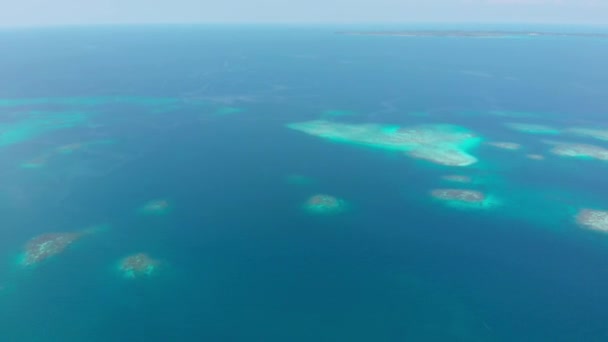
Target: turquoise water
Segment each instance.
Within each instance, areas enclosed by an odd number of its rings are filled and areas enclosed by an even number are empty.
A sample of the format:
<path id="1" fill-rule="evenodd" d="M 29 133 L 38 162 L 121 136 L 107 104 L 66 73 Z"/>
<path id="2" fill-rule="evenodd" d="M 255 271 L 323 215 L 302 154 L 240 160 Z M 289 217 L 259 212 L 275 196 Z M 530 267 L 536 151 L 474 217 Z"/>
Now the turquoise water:
<path id="1" fill-rule="evenodd" d="M 584 38 L 489 39 L 375 37 L 335 35 L 342 28 L 197 26 L 191 27 L 105 27 L 0 31 L 0 177 L 0 339 L 4 341 L 488 341 L 604 341 L 608 333 L 603 315 L 608 304 L 608 235 L 582 228 L 574 219 L 581 208 L 608 210 L 607 161 L 555 156 L 545 140 L 591 144 L 608 149 L 606 141 L 566 133 L 573 127 L 606 128 L 608 71 L 604 66 L 608 40 Z M 339 141 L 290 129 L 291 124 L 324 119 L 357 127 L 419 127 L 449 124 L 474 133 L 479 144 L 468 150 L 478 161 L 466 167 L 448 166 L 369 144 L 362 146 L 353 137 Z M 25 268 L 18 263 L 28 239 L 50 232 L 79 232 L 103 225 L 36 267 Z M 428 196 L 432 189 L 453 187 L 482 191 L 493 206 L 453 206 Z M 127 280 L 118 268 L 123 257 L 142 252 L 160 262 L 153 275 Z M 301 208 L 314 194 L 328 194 L 348 203 L 348 209 L 331 215 L 315 215 Z M 514 131 L 507 123 L 543 124 L 561 131 L 550 136 Z M 471 176 L 471 184 L 448 183 L 441 178 L 447 175 Z M 513 142 L 523 146 L 518 150 L 500 150 L 487 142 Z M 541 154 L 544 160 L 528 159 L 526 154 Z"/>

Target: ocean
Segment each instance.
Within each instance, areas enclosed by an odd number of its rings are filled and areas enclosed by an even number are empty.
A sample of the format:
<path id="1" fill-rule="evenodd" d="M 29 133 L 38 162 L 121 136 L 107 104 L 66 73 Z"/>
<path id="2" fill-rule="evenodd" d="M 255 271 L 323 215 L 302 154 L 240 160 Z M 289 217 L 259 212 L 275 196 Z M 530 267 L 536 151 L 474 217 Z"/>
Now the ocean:
<path id="1" fill-rule="evenodd" d="M 605 314 L 608 301 L 608 234 L 576 221 L 581 209 L 608 211 L 608 141 L 576 131 L 581 128 L 608 131 L 608 39 L 593 37 L 511 37 L 495 38 L 375 36 L 338 34 L 344 26 L 313 26 L 195 25 L 37 28 L 0 30 L 0 341 L 607 341 Z M 435 127 L 457 127 L 476 136 L 476 144 L 458 145 L 477 160 L 470 165 L 454 166 L 413 155 L 444 144 L 457 132 L 417 145 L 383 148 L 381 141 L 398 126 L 434 131 Z M 73 233 L 74 242 L 32 265 L 26 264 L 28 240 L 49 233 Z M 433 189 L 469 188 L 493 199 L 491 205 L 455 206 L 429 195 Z M 141 252 L 156 260 L 153 267 L 131 279 L 120 267 L 121 259 Z M 306 211 L 307 200 L 317 194 L 331 195 L 345 205 L 335 212 Z M 607 28 L 537 27 L 529 29 L 563 32 L 608 32 Z M 299 131 L 290 124 L 321 121 L 324 131 Z M 513 129 L 514 125 L 541 125 L 551 132 Z M 460 185 L 441 178 L 452 174 L 473 179 Z M 497 148 L 492 141 L 519 144 L 513 149 Z M 579 152 L 581 145 L 596 147 L 589 156 Z"/>

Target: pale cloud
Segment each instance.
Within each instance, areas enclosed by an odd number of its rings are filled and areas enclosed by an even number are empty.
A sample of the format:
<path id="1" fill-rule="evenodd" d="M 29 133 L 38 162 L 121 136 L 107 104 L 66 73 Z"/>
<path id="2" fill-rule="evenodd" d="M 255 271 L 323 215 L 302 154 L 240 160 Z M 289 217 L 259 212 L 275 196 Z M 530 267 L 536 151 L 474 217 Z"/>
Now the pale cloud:
<path id="1" fill-rule="evenodd" d="M 520 5 L 524 6 L 537 5 L 555 5 L 575 7 L 586 6 L 603 6 L 607 5 L 607 1 L 601 0 L 463 0 L 463 2 L 468 3 L 473 3 L 495 5 Z"/>
<path id="2" fill-rule="evenodd" d="M 201 23 L 218 22 L 231 23 L 254 22 L 289 23 L 379 23 L 383 22 L 402 23 L 425 22 L 460 23 L 464 22 L 481 23 L 546 23 L 569 24 L 608 24 L 608 0 L 221 0 L 60 0 L 4 0 L 0 10 L 0 26 L 58 25 L 73 24 L 79 25 L 94 24 L 147 23 Z"/>

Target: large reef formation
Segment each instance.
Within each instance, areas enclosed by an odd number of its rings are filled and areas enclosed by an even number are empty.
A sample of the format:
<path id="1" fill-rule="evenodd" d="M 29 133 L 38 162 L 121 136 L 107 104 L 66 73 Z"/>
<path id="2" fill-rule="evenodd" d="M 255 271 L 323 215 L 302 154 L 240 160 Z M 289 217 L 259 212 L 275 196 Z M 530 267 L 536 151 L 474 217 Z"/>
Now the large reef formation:
<path id="1" fill-rule="evenodd" d="M 373 124 L 355 124 L 341 123 L 323 120 L 315 120 L 306 122 L 288 124 L 289 128 L 311 135 L 334 141 L 361 145 L 404 152 L 410 157 L 429 161 L 438 164 L 449 166 L 468 166 L 477 162 L 477 158 L 468 152 L 481 142 L 481 138 L 473 134 L 466 129 L 458 126 L 440 124 L 436 125 L 424 125 L 412 127 L 407 127 Z"/>
<path id="2" fill-rule="evenodd" d="M 602 160 L 603 161 L 608 161 L 608 149 L 599 146 L 587 144 L 577 143 L 560 142 L 552 141 L 545 141 L 545 143 L 553 146 L 550 153 L 560 156 Z"/>
<path id="3" fill-rule="evenodd" d="M 587 128 L 579 127 L 575 127 L 577 128 L 572 128 L 567 130 L 567 132 L 573 134 L 585 137 L 592 138 L 604 141 L 608 141 L 608 129 Z"/>
<path id="4" fill-rule="evenodd" d="M 576 217 L 577 223 L 585 228 L 592 230 L 608 233 L 608 211 L 597 210 L 587 209 L 581 209 Z"/>

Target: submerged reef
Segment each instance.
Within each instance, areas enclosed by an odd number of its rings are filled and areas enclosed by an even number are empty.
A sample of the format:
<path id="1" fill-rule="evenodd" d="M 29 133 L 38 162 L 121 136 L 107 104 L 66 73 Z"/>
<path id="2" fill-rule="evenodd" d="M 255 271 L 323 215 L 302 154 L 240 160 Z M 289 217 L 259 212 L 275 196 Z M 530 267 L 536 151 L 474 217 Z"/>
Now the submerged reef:
<path id="1" fill-rule="evenodd" d="M 85 143 L 76 142 L 78 143 L 73 143 L 59 146 L 54 150 L 58 153 L 63 154 L 70 154 L 81 149 L 85 146 Z"/>
<path id="2" fill-rule="evenodd" d="M 521 149 L 521 145 L 517 143 L 509 142 L 489 142 L 488 145 L 498 148 L 506 150 L 517 150 Z"/>
<path id="3" fill-rule="evenodd" d="M 309 213 L 319 215 L 336 214 L 345 211 L 347 208 L 347 203 L 343 200 L 330 195 L 324 194 L 318 194 L 309 198 L 304 204 L 303 209 Z"/>
<path id="4" fill-rule="evenodd" d="M 216 115 L 221 115 L 219 116 L 227 115 L 236 114 L 240 113 L 244 111 L 242 108 L 238 107 L 226 106 L 227 107 L 222 107 L 218 108 L 215 112 Z"/>
<path id="5" fill-rule="evenodd" d="M 571 128 L 566 131 L 570 133 L 581 136 L 588 137 L 600 140 L 607 141 L 608 141 L 608 129 L 603 129 L 583 128 Z"/>
<path id="6" fill-rule="evenodd" d="M 26 267 L 32 266 L 48 259 L 49 258 L 62 252 L 70 245 L 77 240 L 81 238 L 82 234 L 78 233 L 48 233 L 35 237 L 27 242 L 24 255 L 21 264 Z"/>
<path id="7" fill-rule="evenodd" d="M 77 232 L 64 232 L 48 233 L 37 236 L 31 239 L 26 243 L 20 264 L 25 267 L 30 267 L 38 264 L 62 252 L 76 241 L 87 235 L 95 233 L 104 228 L 102 225 Z"/>
<path id="8" fill-rule="evenodd" d="M 164 215 L 170 212 L 171 207 L 169 201 L 165 199 L 156 199 L 145 203 L 145 204 L 138 209 L 139 213 L 144 215 L 157 216 Z"/>
<path id="9" fill-rule="evenodd" d="M 450 206 L 458 208 L 487 208 L 492 207 L 498 204 L 496 200 L 480 191 L 467 189 L 441 188 L 443 189 L 437 189 L 431 190 L 430 195 L 435 199 L 443 202 Z"/>
<path id="10" fill-rule="evenodd" d="M 285 182 L 289 183 L 287 184 L 297 185 L 301 186 L 310 185 L 314 183 L 314 179 L 311 178 L 300 174 L 291 174 L 285 177 Z"/>
<path id="11" fill-rule="evenodd" d="M 71 128 L 85 123 L 87 119 L 87 115 L 79 112 L 39 112 L 34 111 L 21 114 L 18 121 L 6 122 L 0 123 L 0 147 L 5 146 L 12 145 L 28 141 L 48 132 L 63 129 Z"/>
<path id="12" fill-rule="evenodd" d="M 143 106 L 148 107 L 150 113 L 161 113 L 171 111 L 186 105 L 185 100 L 180 98 L 128 97 L 108 96 L 110 97 L 59 97 L 37 98 L 14 98 L 10 99 L 0 98 L 0 116 L 4 117 L 0 125 L 0 147 L 26 142 L 52 131 L 72 128 L 85 125 L 92 116 L 102 113 L 105 109 L 120 106 Z M 188 101 L 188 106 L 198 106 L 203 104 L 199 101 Z"/>
<path id="13" fill-rule="evenodd" d="M 604 232 L 608 232 L 608 211 L 595 210 L 589 209 L 583 209 L 579 211 L 576 217 L 577 223 L 586 228 L 592 230 Z"/>
<path id="14" fill-rule="evenodd" d="M 462 127 L 450 125 L 426 125 L 411 127 L 404 127 L 387 125 L 367 124 L 350 124 L 319 120 L 290 124 L 289 128 L 311 135 L 334 141 L 361 145 L 405 152 L 408 156 L 447 166 L 466 166 L 476 163 L 477 159 L 467 152 L 480 144 L 481 139 Z"/>
<path id="15" fill-rule="evenodd" d="M 485 195 L 482 192 L 473 190 L 447 189 L 436 189 L 431 191 L 431 195 L 435 198 L 443 200 L 453 200 L 472 203 L 477 202 L 481 202 L 485 199 Z"/>
<path id="16" fill-rule="evenodd" d="M 596 159 L 606 161 L 608 161 L 608 149 L 593 145 L 577 143 L 571 143 L 551 141 L 544 141 L 545 143 L 553 146 L 551 153 L 559 156 L 570 157 L 574 157 L 592 159 Z"/>
<path id="17" fill-rule="evenodd" d="M 52 155 L 48 154 L 44 154 L 28 160 L 22 163 L 21 163 L 20 167 L 22 168 L 29 169 L 38 169 L 44 167 L 45 167 Z"/>
<path id="18" fill-rule="evenodd" d="M 460 183 L 470 183 L 472 182 L 472 178 L 470 176 L 458 175 L 446 175 L 442 177 L 443 180 L 451 182 Z"/>
<path id="19" fill-rule="evenodd" d="M 546 158 L 542 155 L 538 154 L 527 154 L 526 156 L 528 159 L 540 161 L 540 160 L 544 160 Z"/>
<path id="20" fill-rule="evenodd" d="M 506 126 L 511 129 L 520 132 L 534 134 L 546 134 L 553 135 L 561 133 L 559 130 L 548 126 L 537 124 L 515 123 L 507 123 Z"/>
<path id="21" fill-rule="evenodd" d="M 152 276 L 157 272 L 161 263 L 160 261 L 152 258 L 144 253 L 139 253 L 130 255 L 122 259 L 119 263 L 118 268 L 123 277 L 129 279 L 134 279 Z"/>
<path id="22" fill-rule="evenodd" d="M 93 147 L 100 145 L 110 145 L 116 142 L 112 140 L 98 140 L 94 141 L 90 141 L 76 142 L 57 146 L 52 149 L 41 154 L 20 164 L 20 168 L 33 169 L 44 167 L 51 161 L 59 157 L 72 155 L 72 154 L 84 152 L 94 152 Z"/>

